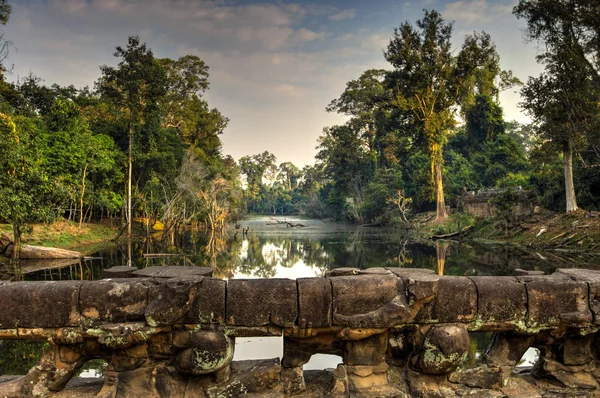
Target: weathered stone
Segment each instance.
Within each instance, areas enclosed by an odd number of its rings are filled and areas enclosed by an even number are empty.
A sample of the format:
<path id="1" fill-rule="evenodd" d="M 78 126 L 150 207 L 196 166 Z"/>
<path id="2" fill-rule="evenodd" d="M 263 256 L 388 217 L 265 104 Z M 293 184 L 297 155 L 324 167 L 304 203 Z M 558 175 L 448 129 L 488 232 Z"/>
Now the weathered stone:
<path id="1" fill-rule="evenodd" d="M 409 328 L 408 327 L 398 331 L 390 330 L 389 334 L 387 358 L 388 363 L 398 366 L 404 366 L 411 355 L 422 345 L 423 337 L 416 326 Z"/>
<path id="2" fill-rule="evenodd" d="M 367 338 L 359 340 L 346 342 L 346 346 L 344 354 L 344 364 L 351 366 L 358 366 L 362 365 L 373 366 L 379 365 L 385 362 L 385 357 L 387 349 L 388 339 L 388 334 L 387 331 L 384 333 L 376 334 Z"/>
<path id="3" fill-rule="evenodd" d="M 302 366 L 297 367 L 289 368 L 284 368 L 281 370 L 282 378 L 283 390 L 285 394 L 296 394 L 302 392 L 306 387 L 304 377 L 304 372 Z"/>
<path id="4" fill-rule="evenodd" d="M 83 316 L 87 322 L 94 324 L 108 322 L 122 322 L 141 321 L 145 319 L 144 314 L 146 310 L 149 286 L 142 280 L 130 278 L 131 279 L 109 279 L 92 282 L 86 282 L 82 285 L 79 300 L 79 307 Z"/>
<path id="5" fill-rule="evenodd" d="M 134 276 L 132 275 L 138 268 L 131 266 L 114 266 L 103 270 L 102 279 L 117 278 L 128 278 Z"/>
<path id="6" fill-rule="evenodd" d="M 356 268 L 333 268 L 335 269 L 327 270 L 323 276 L 328 277 L 349 276 L 358 275 L 360 269 Z"/>
<path id="7" fill-rule="evenodd" d="M 567 366 L 549 358 L 541 357 L 541 365 L 543 372 L 554 377 L 567 387 L 594 390 L 598 389 L 599 385 L 591 373 L 591 367 L 587 366 Z"/>
<path id="8" fill-rule="evenodd" d="M 412 305 L 426 299 L 432 299 L 437 295 L 439 276 L 433 274 L 421 273 L 403 279 L 406 286 L 409 300 L 409 303 Z"/>
<path id="9" fill-rule="evenodd" d="M 294 326 L 298 314 L 296 281 L 285 279 L 269 279 L 237 280 L 233 279 L 228 282 L 227 291 L 227 324 L 233 326 L 261 326 L 270 324 L 285 327 Z"/>
<path id="10" fill-rule="evenodd" d="M 283 330 L 281 327 L 269 326 L 248 327 L 244 326 L 237 326 L 235 327 L 231 327 L 227 329 L 226 334 L 233 337 L 248 337 L 279 336 L 283 336 Z"/>
<path id="11" fill-rule="evenodd" d="M 527 313 L 527 293 L 524 284 L 519 282 L 516 278 L 510 277 L 491 277 L 483 276 L 481 277 L 470 277 L 477 287 L 478 320 L 485 324 L 506 324 L 522 322 L 525 318 Z"/>
<path id="12" fill-rule="evenodd" d="M 496 332 L 493 336 L 491 341 L 484 355 L 485 361 L 488 365 L 499 366 L 516 366 L 531 345 L 534 339 L 534 336 L 526 336 L 515 334 L 511 332 Z"/>
<path id="13" fill-rule="evenodd" d="M 52 392 L 59 391 L 63 389 L 67 383 L 88 360 L 83 357 L 72 363 L 68 363 L 61 360 L 59 347 L 51 343 L 43 353 L 38 363 L 32 368 L 28 372 L 24 377 L 17 379 L 11 389 L 17 393 L 16 397 L 45 397 L 50 396 Z"/>
<path id="14" fill-rule="evenodd" d="M 170 397 L 183 398 L 187 384 L 186 380 L 182 378 L 171 368 L 159 364 L 157 367 L 146 366 L 128 371 L 118 373 L 118 392 L 117 397 L 134 397 L 165 398 Z"/>
<path id="15" fill-rule="evenodd" d="M 450 325 L 445 326 L 433 326 L 425 336 L 425 341 L 421 350 L 413 359 L 413 367 L 421 372 L 429 374 L 444 374 L 455 370 L 466 357 L 469 346 L 469 335 L 467 330 L 464 326 Z"/>
<path id="16" fill-rule="evenodd" d="M 435 275 L 434 271 L 430 269 L 420 268 L 415 268 L 393 267 L 386 267 L 386 269 L 400 277 L 404 279 L 420 275 Z"/>
<path id="17" fill-rule="evenodd" d="M 596 336 L 590 334 L 585 336 L 571 336 L 566 339 L 560 348 L 559 353 L 559 360 L 565 365 L 584 365 L 592 361 L 592 351 L 591 347 L 593 341 Z"/>
<path id="18" fill-rule="evenodd" d="M 278 358 L 272 359 L 244 361 L 236 361 L 231 365 L 232 371 L 230 381 L 221 385 L 210 387 L 207 392 L 209 397 L 213 398 L 222 397 L 236 397 L 248 394 L 257 394 L 269 392 L 281 392 L 281 369 Z"/>
<path id="19" fill-rule="evenodd" d="M 191 310 L 185 316 L 182 322 L 193 324 L 220 324 L 225 323 L 226 312 L 225 314 L 227 282 L 223 280 L 214 278 L 209 278 L 205 277 L 199 289 L 196 294 Z"/>
<path id="20" fill-rule="evenodd" d="M 333 316 L 334 324 L 347 326 L 355 328 L 385 328 L 404 323 L 408 319 L 409 313 L 403 286 L 402 280 L 393 275 L 361 275 L 359 276 L 346 276 L 331 278 L 333 289 Z"/>
<path id="21" fill-rule="evenodd" d="M 425 374 L 413 371 L 409 369 L 407 372 L 407 377 L 410 391 L 412 398 L 456 398 L 456 395 L 449 382 L 447 381 L 446 376 L 440 376 Z"/>
<path id="22" fill-rule="evenodd" d="M 182 319 L 192 307 L 193 302 L 204 277 L 192 276 L 182 277 L 167 279 L 166 282 L 156 288 L 157 294 L 152 294 L 149 298 L 149 303 L 145 311 L 146 323 L 151 326 L 158 326 L 171 325 Z"/>
<path id="23" fill-rule="evenodd" d="M 151 266 L 134 271 L 132 276 L 144 278 L 167 278 L 190 277 L 197 276 L 208 277 L 212 277 L 212 268 L 208 267 L 184 266 Z"/>
<path id="24" fill-rule="evenodd" d="M 592 321 L 592 316 L 588 304 L 588 285 L 584 282 L 578 282 L 566 279 L 550 277 L 536 277 L 536 279 L 526 283 L 528 298 L 528 309 L 529 307 L 527 326 L 533 328 L 562 325 L 576 326 L 588 324 Z"/>
<path id="25" fill-rule="evenodd" d="M 510 372 L 509 368 L 493 367 L 484 365 L 475 368 L 461 369 L 457 370 L 449 375 L 448 379 L 450 382 L 464 385 L 475 388 L 492 389 L 499 389 L 504 386 L 505 386 Z"/>
<path id="26" fill-rule="evenodd" d="M 299 315 L 298 324 L 301 328 L 308 328 L 329 327 L 332 323 L 332 288 L 330 278 L 302 278 L 297 280 L 298 291 Z"/>
<path id="27" fill-rule="evenodd" d="M 173 344 L 172 333 L 160 333 L 153 335 L 149 336 L 148 341 L 148 353 L 150 357 L 160 359 L 166 358 L 170 358 L 173 354 Z"/>
<path id="28" fill-rule="evenodd" d="M 384 275 L 391 274 L 391 272 L 385 268 L 379 267 L 370 267 L 372 268 L 360 269 L 359 268 L 358 275 Z"/>
<path id="29" fill-rule="evenodd" d="M 456 396 L 460 397 L 477 398 L 506 398 L 502 392 L 488 389 L 472 388 L 461 388 L 456 391 Z"/>
<path id="30" fill-rule="evenodd" d="M 385 362 L 374 366 L 358 365 L 354 366 L 346 365 L 347 372 L 350 391 L 370 389 L 377 386 L 383 386 L 388 384 L 387 375 L 388 366 Z"/>
<path id="31" fill-rule="evenodd" d="M 515 270 L 514 268 L 513 275 L 516 276 L 530 276 L 543 275 L 546 273 L 543 271 L 531 270 L 527 270 L 516 268 Z"/>
<path id="32" fill-rule="evenodd" d="M 61 345 L 59 348 L 59 357 L 62 362 L 67 363 L 74 363 L 80 360 L 82 357 L 81 349 L 78 349 L 78 347 L 74 347 Z"/>
<path id="33" fill-rule="evenodd" d="M 510 377 L 507 382 L 505 386 L 501 387 L 501 391 L 505 394 L 507 398 L 542 398 L 535 387 L 526 381 L 520 378 L 516 377 Z"/>
<path id="34" fill-rule="evenodd" d="M 600 323 L 600 271 L 581 269 L 557 269 L 555 273 L 567 276 L 576 281 L 587 282 L 589 289 L 589 303 L 594 319 L 594 324 L 599 325 Z"/>
<path id="35" fill-rule="evenodd" d="M 440 323 L 469 322 L 474 320 L 477 310 L 477 292 L 475 284 L 468 278 L 460 277 L 446 277 L 439 278 L 437 295 L 432 301 L 424 305 L 415 317 L 413 322 L 418 323 Z"/>
<path id="36" fill-rule="evenodd" d="M 77 303 L 82 282 L 74 281 L 63 281 L 59 282 L 16 282 L 0 285 L 0 301 L 2 305 L 2 311 L 0 311 L 0 329 L 11 329 L 19 327 L 41 327 L 46 328 L 72 326 L 80 326 L 80 316 Z"/>
<path id="37" fill-rule="evenodd" d="M 175 360 L 175 366 L 182 372 L 194 375 L 199 375 L 213 373 L 226 367 L 232 362 L 234 351 L 234 343 L 233 339 L 220 332 L 208 331 L 190 331 L 181 333 L 175 336 L 173 344 L 177 346 L 187 346 L 188 348 L 176 355 Z M 188 335 L 187 341 L 180 341 L 179 335 L 185 333 Z"/>

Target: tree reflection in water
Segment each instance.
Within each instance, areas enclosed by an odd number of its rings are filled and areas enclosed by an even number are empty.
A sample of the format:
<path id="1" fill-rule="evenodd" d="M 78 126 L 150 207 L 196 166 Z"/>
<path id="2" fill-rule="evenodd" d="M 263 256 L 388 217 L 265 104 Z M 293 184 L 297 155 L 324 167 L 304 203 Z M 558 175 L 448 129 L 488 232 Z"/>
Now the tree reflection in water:
<path id="1" fill-rule="evenodd" d="M 322 275 L 326 270 L 341 267 L 369 268 L 374 267 L 410 267 L 430 269 L 439 274 L 454 275 L 510 275 L 515 268 L 534 269 L 552 272 L 555 267 L 576 265 L 584 267 L 598 268 L 596 260 L 587 262 L 579 260 L 563 264 L 544 260 L 535 252 L 504 246 L 496 248 L 471 242 L 467 244 L 450 241 L 417 240 L 401 232 L 383 228 L 360 228 L 334 223 L 324 223 L 317 220 L 303 220 L 308 226 L 304 228 L 275 228 L 258 219 L 254 219 L 241 226 L 251 229 L 247 235 L 233 229 L 222 232 L 212 232 L 199 229 L 190 230 L 172 240 L 153 235 L 132 244 L 132 263 L 138 267 L 157 265 L 188 265 L 207 266 L 213 268 L 215 278 L 266 278 L 281 277 L 292 278 Z M 35 270 L 24 262 L 19 265 L 0 264 L 4 279 L 23 280 L 100 280 L 104 268 L 127 264 L 128 247 L 116 245 L 94 254 L 90 258 L 62 267 Z M 144 253 L 166 253 L 176 255 L 163 258 L 144 258 Z"/>

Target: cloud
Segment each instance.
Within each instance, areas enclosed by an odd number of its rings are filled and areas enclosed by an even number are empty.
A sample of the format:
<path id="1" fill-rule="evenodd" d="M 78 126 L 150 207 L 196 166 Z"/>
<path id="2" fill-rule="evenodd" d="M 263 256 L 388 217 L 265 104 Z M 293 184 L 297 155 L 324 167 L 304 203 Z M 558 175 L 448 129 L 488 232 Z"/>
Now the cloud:
<path id="1" fill-rule="evenodd" d="M 502 4 L 496 3 L 490 5 L 487 0 L 461 0 L 452 3 L 448 3 L 446 8 L 441 12 L 445 19 L 463 22 L 469 24 L 480 22 L 488 22 L 499 17 L 511 14 L 513 5 L 512 3 Z"/>
<path id="2" fill-rule="evenodd" d="M 341 21 L 347 19 L 352 19 L 356 17 L 356 10 L 354 9 L 347 9 L 339 12 L 330 16 L 329 17 L 330 20 L 337 21 Z"/>

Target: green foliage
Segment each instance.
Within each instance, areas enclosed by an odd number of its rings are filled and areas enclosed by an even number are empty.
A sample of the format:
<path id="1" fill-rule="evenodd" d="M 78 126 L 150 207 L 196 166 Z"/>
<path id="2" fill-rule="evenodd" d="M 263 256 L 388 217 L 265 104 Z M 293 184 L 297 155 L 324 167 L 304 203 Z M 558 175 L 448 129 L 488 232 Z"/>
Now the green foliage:
<path id="1" fill-rule="evenodd" d="M 449 217 L 444 223 L 435 225 L 430 232 L 433 235 L 441 235 L 453 233 L 461 231 L 468 227 L 475 225 L 475 217 L 471 214 L 467 212 L 457 212 L 450 215 Z"/>
<path id="2" fill-rule="evenodd" d="M 495 218 L 504 224 L 505 235 L 508 235 L 508 227 L 511 222 L 514 221 L 514 208 L 517 204 L 520 197 L 519 191 L 512 188 L 507 188 L 506 190 L 490 199 L 490 204 L 495 208 Z"/>
<path id="3" fill-rule="evenodd" d="M 117 47 L 115 55 L 120 60 L 117 66 L 103 66 L 95 89 L 43 85 L 42 79 L 31 74 L 15 83 L 9 83 L 0 78 L 0 110 L 2 117 L 0 158 L 9 160 L 0 164 L 0 221 L 14 223 L 18 232 L 29 223 L 52 220 L 55 216 L 85 220 L 122 216 L 127 191 L 124 177 L 128 167 L 128 154 L 132 162 L 132 186 L 133 218 L 140 215 L 156 220 L 163 216 L 169 192 L 174 188 L 186 151 L 191 150 L 207 169 L 206 179 L 226 184 L 231 198 L 227 216 L 236 217 L 240 214 L 241 200 L 236 193 L 239 189 L 239 172 L 233 158 L 222 156 L 220 135 L 227 126 L 228 119 L 201 98 L 209 86 L 208 66 L 197 56 L 187 55 L 176 60 L 155 58 L 151 50 L 135 36 L 128 39 L 127 47 Z M 0 13 L 11 11 L 4 1 L 0 6 Z M 195 221 L 204 221 L 210 214 L 204 211 Z"/>

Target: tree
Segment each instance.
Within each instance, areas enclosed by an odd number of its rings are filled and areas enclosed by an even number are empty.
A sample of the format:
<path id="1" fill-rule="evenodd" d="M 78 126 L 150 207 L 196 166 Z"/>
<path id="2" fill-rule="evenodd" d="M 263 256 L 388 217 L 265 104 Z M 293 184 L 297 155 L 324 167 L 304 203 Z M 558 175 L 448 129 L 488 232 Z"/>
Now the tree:
<path id="1" fill-rule="evenodd" d="M 455 124 L 453 109 L 460 97 L 461 88 L 474 68 L 473 64 L 463 64 L 460 69 L 451 49 L 452 23 L 446 23 L 438 11 L 426 11 L 423 18 L 417 21 L 415 29 L 410 23 L 406 22 L 396 29 L 384 55 L 394 68 L 388 75 L 388 79 L 394 90 L 393 103 L 400 109 L 411 113 L 419 129 L 425 138 L 430 159 L 431 175 L 436 187 L 436 219 L 442 219 L 447 217 L 445 206 L 443 179 L 443 149 Z"/>
<path id="2" fill-rule="evenodd" d="M 4 31 L 0 35 L 0 80 L 4 80 L 4 76 L 5 68 L 3 64 L 8 56 L 9 48 L 11 44 L 9 41 L 4 39 Z M 0 0 L 0 24 L 5 25 L 8 23 L 10 15 L 12 11 L 12 5 L 8 4 L 7 0 Z"/>
<path id="3" fill-rule="evenodd" d="M 351 81 L 347 83 L 345 91 L 341 94 L 339 98 L 333 100 L 325 109 L 329 112 L 336 112 L 344 114 L 351 117 L 352 122 L 361 132 L 361 137 L 364 141 L 363 145 L 368 149 L 371 159 L 375 163 L 377 159 L 376 146 L 375 142 L 376 136 L 376 121 L 380 108 L 385 105 L 388 99 L 388 93 L 383 83 L 386 75 L 386 71 L 378 69 L 371 69 L 366 71 L 356 80 Z"/>
<path id="4" fill-rule="evenodd" d="M 53 217 L 54 211 L 52 203 L 49 199 L 52 190 L 48 179 L 41 166 L 41 161 L 35 147 L 34 138 L 28 133 L 33 130 L 32 121 L 21 117 L 16 124 L 10 116 L 0 113 L 0 161 L 0 218 L 8 221 L 12 224 L 15 248 L 12 255 L 13 259 L 17 259 L 19 254 L 22 234 L 29 223 L 49 220 Z"/>
<path id="5" fill-rule="evenodd" d="M 577 144 L 583 146 L 597 139 L 600 125 L 600 112 L 597 106 L 600 99 L 600 60 L 598 56 L 600 48 L 600 10 L 594 0 L 541 0 L 525 1 L 521 0 L 513 11 L 517 17 L 526 19 L 528 26 L 526 33 L 527 38 L 542 41 L 545 49 L 538 57 L 538 61 L 545 65 L 545 72 L 537 78 L 530 78 L 522 93 L 525 98 L 521 106 L 531 115 L 544 138 L 554 143 L 554 147 L 562 152 L 567 213 L 578 209 L 573 174 L 573 153 Z"/>
<path id="6" fill-rule="evenodd" d="M 133 157 L 133 141 L 135 132 L 139 131 L 142 117 L 150 108 L 155 107 L 158 99 L 166 93 L 165 83 L 166 79 L 165 71 L 154 57 L 152 51 L 146 47 L 146 43 L 141 43 L 138 36 L 130 36 L 126 47 L 117 47 L 114 56 L 121 59 L 117 67 L 102 66 L 101 70 L 103 75 L 97 84 L 100 92 L 106 99 L 126 110 L 128 117 L 127 127 L 128 141 L 128 172 L 127 211 L 128 235 L 131 239 L 132 207 L 132 179 Z"/>
<path id="7" fill-rule="evenodd" d="M 278 175 L 279 179 L 284 185 L 287 191 L 291 191 L 297 187 L 301 173 L 299 169 L 291 162 L 284 162 L 279 165 L 279 170 Z"/>

